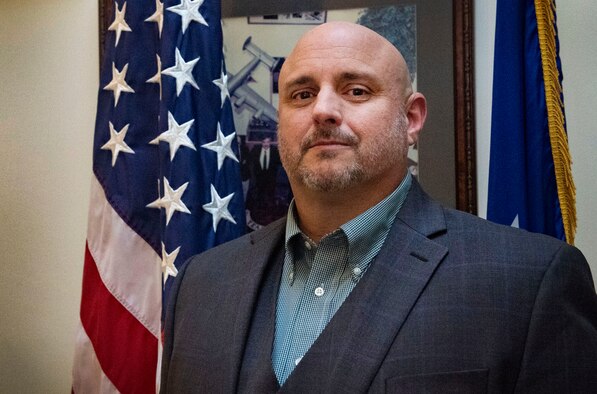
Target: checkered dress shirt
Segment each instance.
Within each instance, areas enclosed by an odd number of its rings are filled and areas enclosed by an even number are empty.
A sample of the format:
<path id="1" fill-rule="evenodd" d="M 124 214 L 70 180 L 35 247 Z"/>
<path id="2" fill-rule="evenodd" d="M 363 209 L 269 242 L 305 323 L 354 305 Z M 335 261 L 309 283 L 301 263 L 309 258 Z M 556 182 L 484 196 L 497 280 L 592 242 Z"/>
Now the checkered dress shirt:
<path id="1" fill-rule="evenodd" d="M 289 208 L 285 236 L 285 258 L 276 309 L 276 322 L 272 361 L 278 381 L 282 385 L 367 270 L 370 264 L 381 248 L 395 218 L 406 198 L 412 182 L 411 176 L 408 172 L 400 185 L 388 196 L 376 205 L 324 237 L 316 244 L 300 231 L 295 218 L 294 200 Z"/>

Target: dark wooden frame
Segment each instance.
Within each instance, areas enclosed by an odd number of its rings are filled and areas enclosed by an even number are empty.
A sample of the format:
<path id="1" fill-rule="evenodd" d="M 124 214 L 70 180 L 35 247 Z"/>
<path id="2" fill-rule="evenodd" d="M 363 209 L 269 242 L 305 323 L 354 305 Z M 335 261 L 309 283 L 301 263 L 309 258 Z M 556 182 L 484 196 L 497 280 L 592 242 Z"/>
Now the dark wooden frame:
<path id="1" fill-rule="evenodd" d="M 99 48 L 100 68 L 103 63 L 104 52 L 106 35 L 109 26 L 110 26 L 114 19 L 115 14 L 114 9 L 114 0 L 98 0 L 99 4 Z"/>
<path id="2" fill-rule="evenodd" d="M 474 94 L 473 32 L 473 11 L 472 6 L 473 0 L 454 0 L 453 5 L 454 29 L 454 90 L 455 110 L 456 194 L 457 198 L 456 203 L 457 208 L 470 213 L 477 214 L 476 152 L 475 141 Z"/>
<path id="3" fill-rule="evenodd" d="M 474 115 L 473 32 L 473 11 L 472 6 L 473 0 L 453 0 L 453 51 L 454 73 L 454 126 L 456 207 L 461 210 L 476 214 L 477 210 L 475 130 Z M 102 64 L 105 41 L 105 34 L 114 17 L 114 0 L 99 0 L 99 26 L 100 64 Z M 324 9 L 315 5 L 304 4 L 311 9 Z M 229 14 L 234 14 L 234 10 L 232 10 Z"/>

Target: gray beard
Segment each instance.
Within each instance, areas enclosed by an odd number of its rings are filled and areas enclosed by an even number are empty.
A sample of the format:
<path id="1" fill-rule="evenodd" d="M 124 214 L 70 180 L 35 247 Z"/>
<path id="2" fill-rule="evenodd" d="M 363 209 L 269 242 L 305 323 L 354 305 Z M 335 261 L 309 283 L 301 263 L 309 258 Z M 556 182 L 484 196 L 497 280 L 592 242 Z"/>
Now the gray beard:
<path id="1" fill-rule="evenodd" d="M 407 117 L 403 114 L 398 116 L 391 128 L 387 140 L 373 147 L 375 151 L 361 152 L 357 151 L 356 159 L 343 167 L 334 169 L 324 167 L 323 171 L 318 171 L 303 165 L 303 156 L 314 142 L 320 139 L 330 138 L 350 145 L 353 149 L 357 149 L 359 141 L 355 135 L 347 135 L 335 128 L 326 128 L 318 129 L 305 139 L 300 146 L 300 158 L 288 158 L 292 154 L 286 150 L 284 145 L 280 144 L 280 151 L 284 165 L 298 163 L 292 168 L 286 168 L 290 176 L 291 176 L 311 190 L 325 192 L 332 192 L 343 191 L 368 180 L 375 176 L 375 171 L 370 170 L 381 165 L 389 160 L 394 162 L 398 166 L 401 160 L 405 166 L 408 147 L 406 140 L 406 132 L 408 125 Z M 320 152 L 318 158 L 323 162 L 329 161 L 329 165 L 333 166 L 333 162 L 337 152 Z"/>
<path id="2" fill-rule="evenodd" d="M 350 186 L 362 180 L 365 173 L 364 169 L 361 163 L 356 161 L 345 167 L 334 171 L 328 170 L 325 174 L 320 172 L 314 171 L 303 165 L 301 156 L 298 165 L 296 173 L 299 180 L 307 187 L 312 190 L 328 192 L 344 190 Z M 331 139 L 348 144 L 355 149 L 359 142 L 357 137 L 353 135 L 348 135 L 340 131 L 336 128 L 322 128 L 317 130 L 304 141 L 301 146 L 301 154 L 304 155 L 312 144 L 318 140 L 323 139 Z M 323 161 L 329 161 L 332 166 L 333 161 L 337 154 L 334 152 L 327 152 L 325 151 L 318 154 L 318 158 Z"/>
<path id="3" fill-rule="evenodd" d="M 360 162 L 354 161 L 347 166 L 333 171 L 326 171 L 325 174 L 317 172 L 299 164 L 297 171 L 297 176 L 304 185 L 310 189 L 318 191 L 329 192 L 346 190 L 352 186 L 359 183 L 365 179 L 365 170 Z M 323 160 L 333 160 L 336 153 L 324 153 L 319 154 L 319 158 Z"/>

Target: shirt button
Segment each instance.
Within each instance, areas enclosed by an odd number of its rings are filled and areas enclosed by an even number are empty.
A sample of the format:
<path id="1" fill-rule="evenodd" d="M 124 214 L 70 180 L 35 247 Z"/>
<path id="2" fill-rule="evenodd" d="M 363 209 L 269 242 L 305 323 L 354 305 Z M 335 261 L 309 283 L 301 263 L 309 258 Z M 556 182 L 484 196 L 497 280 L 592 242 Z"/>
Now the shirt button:
<path id="1" fill-rule="evenodd" d="M 289 281 L 292 282 L 293 282 L 294 277 L 294 273 L 292 272 L 290 272 L 288 276 Z"/>
<path id="2" fill-rule="evenodd" d="M 353 269 L 353 275 L 357 276 L 361 275 L 362 271 L 359 267 L 357 267 Z"/>
<path id="3" fill-rule="evenodd" d="M 307 241 L 305 241 L 305 247 L 309 250 L 313 249 L 312 248 L 311 244 Z"/>
<path id="4" fill-rule="evenodd" d="M 295 366 L 297 366 L 300 362 L 302 359 L 302 357 L 298 357 L 300 358 L 295 359 L 294 364 L 295 362 Z"/>
<path id="5" fill-rule="evenodd" d="M 314 293 L 317 297 L 321 297 L 325 292 L 325 290 L 321 287 L 317 287 L 314 292 Z"/>

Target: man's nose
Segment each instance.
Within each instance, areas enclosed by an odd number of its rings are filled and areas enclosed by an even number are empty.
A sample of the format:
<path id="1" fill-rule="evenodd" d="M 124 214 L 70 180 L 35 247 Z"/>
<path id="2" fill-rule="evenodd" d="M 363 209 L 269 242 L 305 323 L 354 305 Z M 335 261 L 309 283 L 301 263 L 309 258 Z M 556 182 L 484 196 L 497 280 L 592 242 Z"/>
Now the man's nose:
<path id="1" fill-rule="evenodd" d="M 342 122 L 342 101 L 340 96 L 332 89 L 321 89 L 316 96 L 312 114 L 315 123 L 325 125 L 323 124 L 339 126 Z"/>

